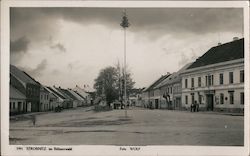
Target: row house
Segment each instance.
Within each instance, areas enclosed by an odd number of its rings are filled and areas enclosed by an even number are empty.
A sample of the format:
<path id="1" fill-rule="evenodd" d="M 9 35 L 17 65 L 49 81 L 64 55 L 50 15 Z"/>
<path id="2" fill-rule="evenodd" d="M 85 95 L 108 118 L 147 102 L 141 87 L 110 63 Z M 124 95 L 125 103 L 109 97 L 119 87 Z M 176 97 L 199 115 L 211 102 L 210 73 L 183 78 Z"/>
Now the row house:
<path id="1" fill-rule="evenodd" d="M 85 99 L 86 103 L 84 104 L 85 106 L 90 105 L 92 105 L 90 104 L 94 102 L 92 102 L 93 100 L 90 94 L 91 93 L 89 93 L 85 90 L 80 87 L 81 86 L 76 85 L 76 87 L 72 89 L 76 92 L 76 93 L 84 99 Z"/>
<path id="2" fill-rule="evenodd" d="M 193 64 L 188 67 L 186 71 L 181 74 L 182 78 L 182 107 L 186 109 L 190 109 L 190 105 L 194 103 L 198 103 L 200 105 L 200 109 L 206 110 L 217 111 L 240 112 L 244 112 L 244 46 L 244 39 L 236 39 L 234 41 L 216 46 L 210 49 L 202 56 L 197 59 Z"/>
<path id="3" fill-rule="evenodd" d="M 30 112 L 36 112 L 40 111 L 40 83 L 35 80 L 26 73 L 23 71 L 22 71 L 13 65 L 10 65 L 10 86 L 14 87 L 16 89 L 24 95 L 26 99 L 26 102 L 19 106 L 23 108 L 21 108 L 23 113 Z M 12 90 L 10 90 L 10 94 Z"/>
<path id="4" fill-rule="evenodd" d="M 86 101 L 83 97 L 80 96 L 82 95 L 80 95 L 75 91 L 71 89 L 68 89 L 69 92 L 76 98 L 77 102 L 77 107 L 78 107 L 85 106 L 83 105 L 87 102 Z"/>
<path id="5" fill-rule="evenodd" d="M 41 86 L 40 89 L 40 111 L 46 111 L 51 110 L 50 101 L 49 93 L 51 93 L 43 86 Z"/>
<path id="6" fill-rule="evenodd" d="M 157 88 L 159 91 L 160 104 L 160 108 L 173 110 L 174 109 L 181 109 L 181 79 L 180 74 L 186 70 L 191 64 L 188 64 L 183 67 L 177 72 L 172 73 L 171 75 L 154 87 L 155 91 Z"/>
<path id="7" fill-rule="evenodd" d="M 62 106 L 64 109 L 73 108 L 73 102 L 72 98 L 67 95 L 64 91 L 65 90 L 60 87 L 56 87 L 54 86 L 52 87 L 51 87 L 55 92 L 58 96 L 60 96 L 63 100 Z"/>
<path id="8" fill-rule="evenodd" d="M 60 107 L 62 107 L 63 99 L 55 93 L 51 87 L 45 86 L 47 87 L 43 87 L 49 92 L 49 104 L 50 102 L 49 106 L 49 110 L 55 110 L 55 108 Z"/>
<path id="9" fill-rule="evenodd" d="M 9 100 L 10 106 L 9 104 L 10 115 L 19 114 L 24 112 L 24 108 L 26 107 L 24 107 L 26 103 L 26 96 L 11 85 L 10 86 L 10 92 L 9 97 L 10 95 L 10 102 Z"/>
<path id="10" fill-rule="evenodd" d="M 136 89 L 131 89 L 130 92 L 128 99 L 129 97 L 129 102 L 131 106 L 142 107 L 142 91 L 146 88 L 140 88 Z"/>
<path id="11" fill-rule="evenodd" d="M 160 107 L 160 102 L 161 96 L 160 92 L 161 93 L 159 88 L 155 88 L 155 86 L 156 86 L 162 82 L 164 80 L 168 78 L 171 74 L 167 73 L 166 75 L 163 75 L 158 79 L 154 82 L 148 87 L 143 90 L 142 97 L 142 102 L 144 105 L 144 107 L 149 108 L 159 109 Z"/>

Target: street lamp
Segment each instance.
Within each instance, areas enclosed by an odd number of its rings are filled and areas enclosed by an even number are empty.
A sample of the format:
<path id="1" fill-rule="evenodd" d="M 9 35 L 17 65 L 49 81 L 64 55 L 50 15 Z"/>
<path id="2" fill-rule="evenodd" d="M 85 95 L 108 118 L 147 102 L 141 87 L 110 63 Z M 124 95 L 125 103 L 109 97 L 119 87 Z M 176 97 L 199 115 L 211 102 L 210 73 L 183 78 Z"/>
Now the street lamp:
<path id="1" fill-rule="evenodd" d="M 124 9 L 123 14 L 122 21 L 120 25 L 122 28 L 123 26 L 124 34 L 124 97 L 125 101 L 124 99 L 125 105 L 125 116 L 127 116 L 127 109 L 126 111 L 127 99 L 126 84 L 127 84 L 126 81 L 126 27 L 127 29 L 130 25 L 130 22 L 129 24 L 128 19 L 126 13 L 126 9 Z"/>

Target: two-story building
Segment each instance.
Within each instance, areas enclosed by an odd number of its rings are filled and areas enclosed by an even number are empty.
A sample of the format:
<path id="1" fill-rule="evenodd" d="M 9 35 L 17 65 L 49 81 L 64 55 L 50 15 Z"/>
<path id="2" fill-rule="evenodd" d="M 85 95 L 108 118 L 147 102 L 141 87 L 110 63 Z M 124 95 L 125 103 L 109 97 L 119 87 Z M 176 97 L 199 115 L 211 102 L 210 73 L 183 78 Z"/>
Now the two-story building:
<path id="1" fill-rule="evenodd" d="M 50 92 L 43 86 L 41 84 L 40 91 L 40 111 L 46 111 L 50 110 L 50 95 L 49 97 Z"/>
<path id="2" fill-rule="evenodd" d="M 40 111 L 40 83 L 38 82 L 33 78 L 29 75 L 23 71 L 22 71 L 15 66 L 14 65 L 10 65 L 10 85 L 11 85 L 23 94 L 24 94 L 26 98 L 26 102 L 23 106 L 23 112 L 35 112 Z"/>
<path id="3" fill-rule="evenodd" d="M 203 110 L 219 111 L 240 112 L 244 112 L 244 39 L 236 39 L 234 41 L 216 46 L 210 49 L 202 56 L 197 59 L 193 64 L 188 67 L 186 71 L 181 74 L 182 78 L 182 106 L 186 109 L 190 109 L 190 105 L 196 102 L 199 104 L 199 108 Z"/>
<path id="4" fill-rule="evenodd" d="M 26 98 L 24 94 L 19 91 L 11 85 L 10 86 L 10 99 L 9 103 L 10 101 L 10 107 L 9 105 L 10 111 L 10 115 L 12 115 L 19 114 L 24 112 L 24 108 L 26 107 L 24 107 L 26 103 Z"/>
<path id="5" fill-rule="evenodd" d="M 158 89 L 160 92 L 160 108 L 167 109 L 181 109 L 181 79 L 180 74 L 186 70 L 191 64 L 189 63 L 183 67 L 178 71 L 173 73 L 168 77 L 164 80 L 154 87 L 154 89 Z"/>
<path id="6" fill-rule="evenodd" d="M 158 79 L 150 85 L 147 88 L 143 90 L 142 95 L 142 103 L 144 103 L 145 107 L 150 108 L 159 109 L 160 107 L 161 92 L 159 88 L 155 88 L 155 86 L 156 86 L 162 82 L 164 80 L 168 78 L 171 74 L 167 73 L 166 75 L 163 75 Z"/>

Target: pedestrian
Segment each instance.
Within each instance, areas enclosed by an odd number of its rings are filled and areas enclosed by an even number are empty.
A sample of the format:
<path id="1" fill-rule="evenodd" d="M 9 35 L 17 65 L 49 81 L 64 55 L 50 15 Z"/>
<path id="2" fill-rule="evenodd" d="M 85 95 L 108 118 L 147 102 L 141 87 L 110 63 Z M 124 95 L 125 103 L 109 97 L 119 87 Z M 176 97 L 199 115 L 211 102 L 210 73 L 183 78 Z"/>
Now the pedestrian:
<path id="1" fill-rule="evenodd" d="M 194 110 L 194 104 L 192 102 L 191 107 L 191 112 L 195 111 Z"/>
<path id="2" fill-rule="evenodd" d="M 195 102 L 196 112 L 199 112 L 199 102 L 198 104 L 196 100 Z"/>
<path id="3" fill-rule="evenodd" d="M 34 127 L 36 124 L 36 116 L 34 115 L 32 117 L 32 121 Z"/>

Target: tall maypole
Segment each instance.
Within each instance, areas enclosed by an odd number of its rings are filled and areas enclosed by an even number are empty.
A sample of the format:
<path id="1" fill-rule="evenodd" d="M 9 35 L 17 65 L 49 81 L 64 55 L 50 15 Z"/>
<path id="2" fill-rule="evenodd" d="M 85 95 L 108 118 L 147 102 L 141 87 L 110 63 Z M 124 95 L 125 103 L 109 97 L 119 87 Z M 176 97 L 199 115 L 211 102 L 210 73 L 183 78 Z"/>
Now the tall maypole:
<path id="1" fill-rule="evenodd" d="M 124 100 L 125 106 L 126 108 L 127 102 L 127 97 L 126 84 L 127 86 L 126 77 L 126 27 L 127 29 L 130 25 L 130 22 L 129 24 L 128 19 L 126 13 L 126 9 L 124 9 L 123 14 L 122 21 L 120 25 L 122 28 L 123 26 L 124 34 Z M 127 112 L 125 108 L 125 117 L 126 115 L 127 117 Z"/>

